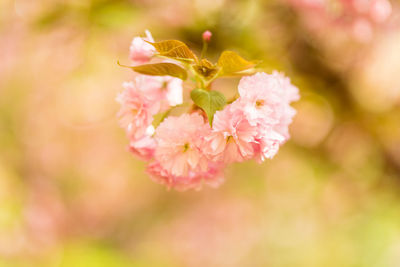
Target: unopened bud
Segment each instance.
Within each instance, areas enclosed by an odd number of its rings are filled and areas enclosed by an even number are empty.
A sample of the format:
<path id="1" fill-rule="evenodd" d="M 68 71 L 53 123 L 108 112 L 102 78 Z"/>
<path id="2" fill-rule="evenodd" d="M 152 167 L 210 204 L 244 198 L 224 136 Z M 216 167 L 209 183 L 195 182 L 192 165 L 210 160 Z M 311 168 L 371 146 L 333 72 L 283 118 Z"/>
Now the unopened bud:
<path id="1" fill-rule="evenodd" d="M 204 41 L 209 42 L 211 40 L 212 34 L 208 29 L 207 31 L 203 32 L 202 37 Z"/>

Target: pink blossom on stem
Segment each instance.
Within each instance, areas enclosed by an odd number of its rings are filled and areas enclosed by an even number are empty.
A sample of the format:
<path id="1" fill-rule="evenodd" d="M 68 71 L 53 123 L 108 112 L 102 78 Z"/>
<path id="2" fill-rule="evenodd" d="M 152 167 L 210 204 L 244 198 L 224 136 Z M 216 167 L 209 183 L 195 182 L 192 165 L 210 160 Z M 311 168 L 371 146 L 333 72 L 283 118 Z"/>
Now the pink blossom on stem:
<path id="1" fill-rule="evenodd" d="M 152 180 L 178 190 L 201 189 L 202 185 L 217 187 L 224 181 L 223 170 L 228 163 L 254 159 L 259 162 L 272 158 L 278 151 L 280 147 L 289 137 L 288 128 L 296 111 L 289 104 L 299 99 L 298 89 L 282 73 L 274 72 L 272 74 L 260 73 L 242 78 L 238 87 L 240 97 L 235 101 L 214 114 L 211 128 L 204 117 L 196 112 L 190 114 L 186 113 L 179 116 L 171 116 L 164 118 L 156 130 L 152 124 L 154 116 L 168 110 L 174 106 L 182 104 L 183 100 L 182 80 L 168 76 L 152 76 L 139 74 L 135 75 L 133 81 L 123 83 L 124 91 L 116 97 L 121 106 L 118 114 L 120 125 L 126 130 L 129 140 L 129 150 L 135 155 L 144 160 L 151 162 L 146 169 Z M 130 50 L 130 58 L 137 64 L 148 62 L 156 51 L 147 41 L 153 41 L 150 32 L 146 31 L 147 38 L 135 37 L 132 42 Z M 205 31 L 202 36 L 204 41 L 203 56 L 212 35 L 211 31 Z M 378 16 L 384 17 L 385 9 L 381 4 L 376 6 Z"/>
<path id="2" fill-rule="evenodd" d="M 244 115 L 243 110 L 237 106 L 241 102 L 236 102 L 227 106 L 221 111 L 217 111 L 214 116 L 213 124 L 211 133 L 204 138 L 207 142 L 206 151 L 207 155 L 215 160 L 225 162 L 223 163 L 240 162 L 253 157 L 254 151 L 252 143 L 254 142 L 257 131 L 256 126 L 250 124 Z"/>
<path id="3" fill-rule="evenodd" d="M 281 145 L 285 142 L 286 138 L 270 127 L 266 125 L 260 125 L 258 129 L 258 133 L 255 142 L 253 146 L 255 151 L 255 157 L 256 161 L 260 163 L 267 159 L 272 159 L 277 153 Z"/>
<path id="4" fill-rule="evenodd" d="M 210 131 L 208 124 L 205 123 L 203 117 L 196 113 L 191 114 L 184 114 L 178 117 L 171 116 L 167 118 L 160 124 L 156 130 L 155 138 L 157 143 L 157 147 L 155 153 L 155 158 L 160 164 L 163 169 L 173 176 L 187 176 L 191 172 L 199 172 L 206 171 L 208 163 L 206 156 L 202 153 L 202 146 L 204 142 L 203 138 Z"/>
<path id="5" fill-rule="evenodd" d="M 125 89 L 122 93 L 117 96 L 117 101 L 122 105 L 118 115 L 121 127 L 125 128 L 130 136 L 130 138 L 136 139 L 140 138 L 144 135 L 147 128 L 149 127 L 153 120 L 154 115 L 171 107 L 182 103 L 182 80 L 167 76 L 157 76 L 139 75 L 135 77 L 134 81 L 124 83 L 123 86 Z"/>
<path id="6" fill-rule="evenodd" d="M 250 76 L 246 76 L 241 79 L 238 88 L 240 97 L 238 101 L 242 102 L 246 115 L 252 125 L 257 125 L 261 121 L 264 123 L 273 124 L 277 124 L 286 111 L 285 107 L 289 105 L 289 103 L 298 99 L 298 89 L 290 83 L 289 79 L 275 71 L 273 74 L 260 73 Z"/>
<path id="7" fill-rule="evenodd" d="M 159 108 L 149 101 L 136 85 L 134 82 L 123 82 L 124 91 L 118 95 L 116 100 L 122 105 L 117 115 L 119 118 L 120 126 L 125 129 L 130 137 L 136 139 L 141 138 L 145 134 L 147 129 L 151 124 L 153 120 L 153 115 L 157 113 Z"/>
<path id="8" fill-rule="evenodd" d="M 131 43 L 130 48 L 130 58 L 134 63 L 141 64 L 148 62 L 154 54 L 155 52 L 155 48 L 150 44 L 145 41 L 155 42 L 154 41 L 151 34 L 147 29 L 146 32 L 146 36 L 145 38 L 139 37 L 134 37 Z"/>
<path id="9" fill-rule="evenodd" d="M 146 161 L 150 160 L 154 156 L 154 152 L 156 147 L 156 143 L 152 135 L 154 132 L 154 128 L 153 126 L 149 126 L 146 130 L 146 132 L 144 136 L 138 139 L 133 139 L 130 141 L 129 148 L 130 152 L 131 152 L 135 155 L 141 159 Z"/>
<path id="10" fill-rule="evenodd" d="M 279 123 L 275 124 L 273 127 L 273 128 L 275 131 L 285 137 L 285 141 L 289 139 L 290 138 L 289 129 L 289 125 L 292 123 L 293 119 L 293 118 L 296 114 L 296 110 L 290 106 L 286 106 L 285 108 L 284 106 L 283 114 L 280 118 Z"/>
<path id="11" fill-rule="evenodd" d="M 272 74 L 278 80 L 281 87 L 284 92 L 284 97 L 286 102 L 289 103 L 300 100 L 299 90 L 297 87 L 292 84 L 290 78 L 286 76 L 281 72 L 275 71 L 273 71 Z"/>
<path id="12" fill-rule="evenodd" d="M 136 78 L 136 83 L 140 90 L 144 92 L 146 96 L 150 101 L 157 102 L 161 105 L 161 109 L 169 108 L 170 106 L 174 106 L 182 104 L 182 80 L 180 79 L 169 76 L 158 76 L 138 75 Z"/>
<path id="13" fill-rule="evenodd" d="M 292 119 L 296 112 L 290 105 L 290 103 L 299 99 L 298 88 L 291 84 L 290 79 L 286 77 L 282 74 L 274 71 L 272 74 L 261 73 L 257 73 L 251 76 L 243 77 L 240 81 L 238 88 L 240 96 L 240 98 L 236 101 L 241 103 L 246 117 L 251 125 L 257 126 L 264 129 L 266 124 L 267 125 L 286 138 L 289 138 L 288 129 L 289 124 L 292 122 Z"/>

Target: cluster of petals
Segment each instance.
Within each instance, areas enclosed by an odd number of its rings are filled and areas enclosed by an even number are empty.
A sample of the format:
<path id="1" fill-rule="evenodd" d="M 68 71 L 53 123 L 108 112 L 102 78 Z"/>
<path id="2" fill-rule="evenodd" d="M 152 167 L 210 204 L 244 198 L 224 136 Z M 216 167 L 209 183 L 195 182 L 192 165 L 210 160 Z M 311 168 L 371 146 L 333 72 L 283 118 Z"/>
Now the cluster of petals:
<path id="1" fill-rule="evenodd" d="M 208 134 L 209 129 L 202 116 L 196 113 L 191 114 L 184 114 L 178 117 L 172 116 L 167 118 L 160 124 L 156 130 L 155 139 L 157 143 L 157 147 L 155 153 L 155 160 L 159 162 L 164 169 L 173 175 L 180 176 L 186 176 L 190 172 L 202 172 L 207 170 L 208 161 L 201 148 L 204 146 L 204 137 Z"/>
<path id="2" fill-rule="evenodd" d="M 157 114 L 166 110 L 172 106 L 182 104 L 182 80 L 168 76 L 159 76 L 135 75 L 131 81 L 122 83 L 124 90 L 117 96 L 116 100 L 121 106 L 118 114 L 120 126 L 124 128 L 130 141 L 129 145 L 129 149 L 132 153 L 145 160 L 149 160 L 153 157 L 156 146 L 153 136 L 154 132 L 153 121 L 153 117 Z M 145 63 L 150 61 L 154 52 L 152 46 L 144 40 L 153 41 L 150 32 L 146 31 L 147 38 L 135 37 L 133 40 L 130 49 L 130 57 L 133 63 Z"/>
<path id="3" fill-rule="evenodd" d="M 222 162 L 209 158 L 205 150 L 207 144 L 206 137 L 210 135 L 211 130 L 210 126 L 200 114 L 196 113 L 188 114 L 186 113 L 179 116 L 171 116 L 165 119 L 157 128 L 154 137 L 156 143 L 156 147 L 154 155 L 154 161 L 148 165 L 148 172 L 151 178 L 157 182 L 165 185 L 169 188 L 174 188 L 178 190 L 195 189 L 200 189 L 203 184 L 213 187 L 220 185 L 224 181 L 223 170 L 225 166 Z"/>
<path id="4" fill-rule="evenodd" d="M 289 137 L 288 128 L 296 112 L 290 105 L 290 103 L 299 99 L 298 89 L 290 83 L 290 79 L 275 71 L 273 74 L 259 73 L 252 76 L 247 76 L 242 78 L 238 88 L 240 97 L 231 104 L 226 106 L 222 111 L 217 111 L 214 118 L 211 134 L 205 138 L 208 141 L 207 152 L 213 158 L 221 161 L 225 163 L 240 162 L 253 158 L 260 162 L 268 158 L 272 158 L 277 152 L 279 148 Z"/>
<path id="5" fill-rule="evenodd" d="M 155 48 L 150 44 L 146 42 L 154 42 L 153 38 L 151 34 L 147 29 L 146 31 L 146 36 L 145 38 L 139 37 L 134 37 L 131 43 L 130 50 L 130 59 L 136 64 L 142 64 L 148 62 L 153 56 L 155 52 Z"/>
<path id="6" fill-rule="evenodd" d="M 168 116 L 154 129 L 153 124 L 153 119 L 156 114 L 167 112 L 172 107 L 182 103 L 182 80 L 166 76 L 161 77 L 142 75 L 135 76 L 132 81 L 123 84 L 124 91 L 118 95 L 117 100 L 121 106 L 118 114 L 121 125 L 125 130 L 129 139 L 129 150 L 143 160 L 148 161 L 147 172 L 151 179 L 170 188 L 181 190 L 194 189 L 199 190 L 204 184 L 215 188 L 224 181 L 223 171 L 228 164 L 254 159 L 259 163 L 275 155 L 281 146 L 289 137 L 288 128 L 296 112 L 289 104 L 299 99 L 298 89 L 292 85 L 289 79 L 282 74 L 275 72 L 271 74 L 260 73 L 242 78 L 238 87 L 239 97 L 232 103 L 227 105 L 221 110 L 216 112 L 211 126 L 206 117 L 201 111 L 196 109 L 178 116 Z M 131 51 L 131 59 L 138 61 L 138 59 L 144 60 L 146 48 L 139 45 L 149 44 L 145 42 L 140 43 L 137 36 L 132 42 Z"/>

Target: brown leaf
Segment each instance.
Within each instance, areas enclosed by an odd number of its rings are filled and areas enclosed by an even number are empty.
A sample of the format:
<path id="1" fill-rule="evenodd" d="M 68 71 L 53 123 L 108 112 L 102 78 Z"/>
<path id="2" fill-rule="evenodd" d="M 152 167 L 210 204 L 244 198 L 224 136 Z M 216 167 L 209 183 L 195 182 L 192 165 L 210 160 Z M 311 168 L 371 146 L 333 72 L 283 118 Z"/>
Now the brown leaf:
<path id="1" fill-rule="evenodd" d="M 164 40 L 166 41 L 154 42 L 155 43 L 147 42 L 149 43 L 155 47 L 155 48 L 159 53 L 159 55 L 167 57 L 173 59 L 186 62 L 197 62 L 198 60 L 195 54 L 190 50 L 186 44 L 180 41 L 176 40 Z"/>
<path id="2" fill-rule="evenodd" d="M 218 61 L 217 65 L 222 68 L 221 72 L 220 73 L 221 76 L 228 75 L 233 75 L 238 73 L 239 72 L 252 68 L 256 65 L 255 62 L 252 62 L 245 59 L 240 56 L 235 52 L 231 51 L 224 51 L 221 55 Z"/>
<path id="3" fill-rule="evenodd" d="M 187 78 L 187 74 L 186 70 L 179 66 L 175 64 L 171 63 L 161 63 L 149 64 L 134 66 L 125 66 L 118 63 L 119 65 L 125 67 L 131 68 L 134 71 L 142 74 L 158 76 L 167 76 L 165 75 L 176 77 L 181 79 L 184 80 Z"/>

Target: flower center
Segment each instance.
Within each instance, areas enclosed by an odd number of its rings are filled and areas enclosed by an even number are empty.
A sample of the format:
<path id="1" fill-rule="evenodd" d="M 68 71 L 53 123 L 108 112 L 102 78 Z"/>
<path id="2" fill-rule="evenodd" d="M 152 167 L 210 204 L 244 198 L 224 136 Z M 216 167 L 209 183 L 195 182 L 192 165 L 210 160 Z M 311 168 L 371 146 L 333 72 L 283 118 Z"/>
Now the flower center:
<path id="1" fill-rule="evenodd" d="M 258 108 L 262 107 L 265 103 L 264 104 L 264 100 L 257 100 L 256 103 L 256 107 Z"/>
<path id="2" fill-rule="evenodd" d="M 190 148 L 190 144 L 189 143 L 185 143 L 183 147 L 183 152 L 185 152 Z"/>
<path id="3" fill-rule="evenodd" d="M 161 89 L 164 90 L 166 90 L 168 86 L 168 82 L 166 81 L 165 80 L 162 84 L 162 85 Z"/>

